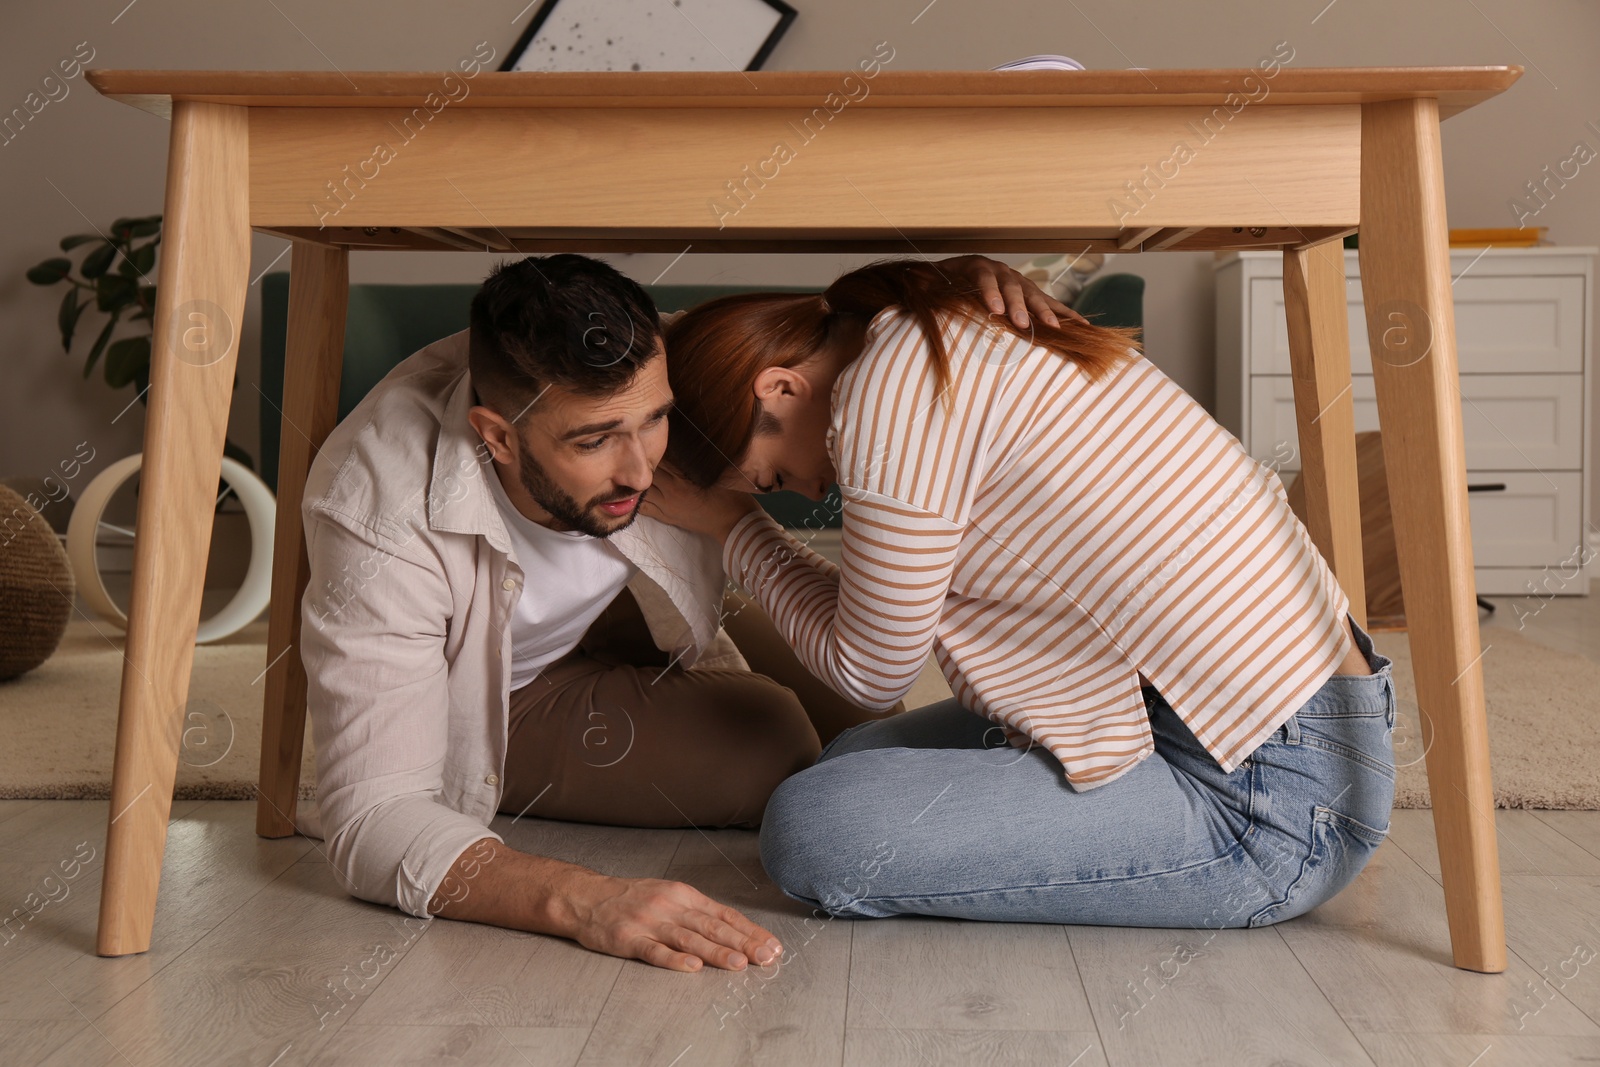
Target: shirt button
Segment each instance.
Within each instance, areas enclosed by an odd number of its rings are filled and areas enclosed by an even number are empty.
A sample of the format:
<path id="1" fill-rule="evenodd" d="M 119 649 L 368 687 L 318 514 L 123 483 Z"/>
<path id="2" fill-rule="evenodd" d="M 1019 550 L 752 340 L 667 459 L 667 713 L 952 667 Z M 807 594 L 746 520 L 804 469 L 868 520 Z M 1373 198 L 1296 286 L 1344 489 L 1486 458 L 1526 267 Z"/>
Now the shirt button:
<path id="1" fill-rule="evenodd" d="M 490 773 L 492 774 L 487 775 L 485 779 L 486 783 L 492 786 L 497 784 L 499 780 L 497 775 Z"/>
<path id="2" fill-rule="evenodd" d="M 516 585 L 515 580 L 509 577 L 503 580 L 502 585 L 503 589 L 509 591 L 515 589 Z"/>

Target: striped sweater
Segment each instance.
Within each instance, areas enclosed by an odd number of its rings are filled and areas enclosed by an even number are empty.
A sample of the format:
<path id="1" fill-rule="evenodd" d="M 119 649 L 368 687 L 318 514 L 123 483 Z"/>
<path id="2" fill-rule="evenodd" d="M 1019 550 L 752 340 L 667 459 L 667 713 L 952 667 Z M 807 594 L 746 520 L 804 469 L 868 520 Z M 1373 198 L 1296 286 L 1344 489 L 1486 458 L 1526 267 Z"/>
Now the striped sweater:
<path id="1" fill-rule="evenodd" d="M 1146 676 L 1225 771 L 1231 772 L 1332 675 L 1351 645 L 1347 598 L 1289 506 L 1279 481 L 1184 392 L 1137 352 L 1094 383 L 1071 361 L 997 326 L 941 315 L 950 362 L 949 408 L 938 395 L 927 341 L 911 316 L 892 306 L 873 318 L 862 353 L 835 381 L 827 443 L 843 497 L 841 567 L 808 549 L 760 510 L 741 519 L 724 544 L 723 568 L 764 606 L 809 669 L 851 701 L 887 710 L 908 692 L 931 650 L 961 705 L 1002 725 L 1012 745 L 1048 748 L 1078 791 L 1111 781 L 1154 750 L 1138 676 Z"/>

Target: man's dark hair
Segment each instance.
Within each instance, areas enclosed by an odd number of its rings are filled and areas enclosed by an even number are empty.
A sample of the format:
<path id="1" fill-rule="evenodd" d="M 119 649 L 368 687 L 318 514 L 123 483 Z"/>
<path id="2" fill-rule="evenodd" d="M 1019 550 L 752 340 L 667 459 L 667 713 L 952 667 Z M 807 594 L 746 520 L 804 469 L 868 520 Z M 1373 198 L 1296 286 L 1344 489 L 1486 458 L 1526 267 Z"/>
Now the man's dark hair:
<path id="1" fill-rule="evenodd" d="M 604 262 L 576 254 L 565 253 L 501 263 L 488 276 L 470 304 L 469 371 L 479 402 L 516 424 L 545 387 L 555 385 L 586 396 L 602 396 L 624 388 L 656 351 L 661 332 L 655 304 L 639 285 Z"/>

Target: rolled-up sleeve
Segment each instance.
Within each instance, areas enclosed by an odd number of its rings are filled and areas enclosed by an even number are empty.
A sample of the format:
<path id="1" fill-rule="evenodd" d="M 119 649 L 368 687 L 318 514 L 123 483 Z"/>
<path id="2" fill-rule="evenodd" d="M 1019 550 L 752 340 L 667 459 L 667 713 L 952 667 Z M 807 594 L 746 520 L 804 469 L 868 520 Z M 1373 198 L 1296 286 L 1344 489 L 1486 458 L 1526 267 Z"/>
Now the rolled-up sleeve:
<path id="1" fill-rule="evenodd" d="M 308 511 L 305 518 L 311 578 L 302 600 L 301 653 L 308 684 L 307 698 L 316 752 L 317 788 L 328 856 L 351 895 L 425 917 L 428 903 L 460 854 L 482 838 L 504 841 L 480 821 L 445 804 L 443 792 L 450 709 L 445 643 L 454 604 L 444 572 L 425 547 L 402 545 L 362 525 L 327 511 Z"/>

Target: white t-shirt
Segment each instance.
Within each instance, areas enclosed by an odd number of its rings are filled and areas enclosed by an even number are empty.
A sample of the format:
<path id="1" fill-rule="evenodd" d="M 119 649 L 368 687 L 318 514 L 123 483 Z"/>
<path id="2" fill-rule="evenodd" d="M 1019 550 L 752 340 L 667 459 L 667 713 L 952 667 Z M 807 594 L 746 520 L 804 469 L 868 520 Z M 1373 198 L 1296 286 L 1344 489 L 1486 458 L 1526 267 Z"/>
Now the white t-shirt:
<path id="1" fill-rule="evenodd" d="M 574 649 L 588 628 L 632 578 L 637 568 L 609 542 L 578 531 L 554 531 L 519 513 L 494 470 L 484 472 L 507 526 L 515 557 L 526 578 L 511 620 L 512 665 L 510 686 L 513 692 L 533 680 L 544 667 Z"/>

